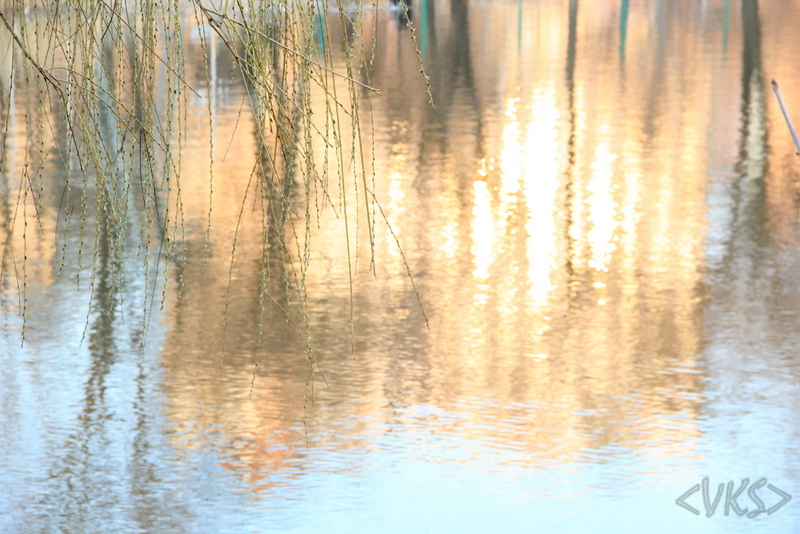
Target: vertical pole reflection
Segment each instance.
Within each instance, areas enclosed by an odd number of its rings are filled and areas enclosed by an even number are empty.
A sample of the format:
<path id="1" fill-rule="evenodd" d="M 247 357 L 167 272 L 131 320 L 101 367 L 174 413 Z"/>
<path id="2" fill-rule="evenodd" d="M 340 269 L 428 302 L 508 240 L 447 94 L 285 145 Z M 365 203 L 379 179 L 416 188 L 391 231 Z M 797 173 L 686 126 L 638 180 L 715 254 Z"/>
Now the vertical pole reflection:
<path id="1" fill-rule="evenodd" d="M 325 57 L 326 52 L 325 33 L 326 23 L 325 19 L 326 9 L 325 4 L 320 0 L 318 0 L 315 4 L 318 15 L 315 19 L 314 30 L 313 34 L 315 43 L 318 51 L 322 57 Z"/>
<path id="2" fill-rule="evenodd" d="M 724 4 L 723 13 L 723 58 L 727 58 L 727 50 L 729 30 L 730 14 L 730 0 L 725 0 Z"/>
<path id="3" fill-rule="evenodd" d="M 622 0 L 620 19 L 620 49 L 619 47 L 620 64 L 624 64 L 625 58 L 628 13 L 629 7 L 629 0 Z"/>
<path id="4" fill-rule="evenodd" d="M 9 160 L 13 160 L 15 151 L 13 147 L 15 140 L 14 134 L 9 140 L 9 131 L 15 130 L 14 87 L 13 80 L 14 66 L 13 53 L 9 52 L 0 59 L 0 129 L 0 173 L 0 233 L 2 249 L 0 253 L 0 310 L 4 309 L 7 286 L 11 284 L 10 277 L 6 276 L 8 272 L 13 272 L 13 265 L 11 255 L 6 253 L 11 235 L 13 211 L 11 201 L 11 187 L 7 170 L 12 166 Z M 5 32 L 0 38 L 0 45 L 5 50 L 12 50 L 10 36 Z"/>
<path id="5" fill-rule="evenodd" d="M 427 29 L 428 17 L 428 4 L 427 0 L 420 0 L 420 51 L 423 58 L 426 56 L 427 41 L 428 27 Z"/>
<path id="6" fill-rule="evenodd" d="M 739 156 L 737 167 L 738 180 L 735 203 L 734 224 L 732 243 L 738 243 L 749 248 L 757 245 L 754 241 L 761 228 L 760 220 L 763 203 L 764 184 L 763 180 L 766 170 L 767 143 L 765 97 L 761 61 L 761 40 L 760 19 L 757 0 L 742 0 L 743 46 L 742 88 L 741 111 L 742 121 Z M 751 237 L 743 242 L 737 234 L 747 234 Z"/>
<path id="7" fill-rule="evenodd" d="M 576 57 L 576 42 L 577 24 L 578 0 L 570 0 L 569 6 L 568 23 L 568 36 L 567 53 L 566 76 L 570 108 L 572 111 L 574 108 L 574 77 Z M 571 114 L 574 116 L 574 112 Z"/>
<path id="8" fill-rule="evenodd" d="M 741 281 L 744 285 L 738 290 L 746 292 L 747 281 L 752 278 L 757 267 L 754 262 L 758 248 L 763 245 L 763 231 L 764 176 L 766 172 L 767 158 L 766 107 L 761 66 L 761 42 L 760 19 L 757 0 L 741 0 L 743 38 L 742 63 L 739 152 L 735 168 L 736 178 L 728 193 L 729 216 L 723 219 L 725 226 L 718 229 L 721 234 L 722 253 L 713 265 L 728 279 L 725 284 L 717 285 L 723 291 L 736 291 L 736 285 L 730 282 Z"/>
<path id="9" fill-rule="evenodd" d="M 437 108 L 445 108 L 453 98 L 452 93 L 454 87 L 463 88 L 467 95 L 472 109 L 477 117 L 476 124 L 476 159 L 483 159 L 487 153 L 484 119 L 485 115 L 481 113 L 475 73 L 472 64 L 472 51 L 470 31 L 470 13 L 468 3 L 460 0 L 450 0 L 449 8 L 451 23 L 450 33 L 452 41 L 449 45 L 448 70 L 451 76 L 463 77 L 463 81 L 453 79 L 448 83 L 444 84 L 442 91 L 451 91 L 448 93 L 442 92 L 441 104 L 437 104 Z M 430 59 L 435 62 L 438 55 L 444 55 L 434 53 Z M 445 68 L 437 69 L 434 65 L 434 73 Z"/>
<path id="10" fill-rule="evenodd" d="M 517 16 L 518 20 L 517 29 L 517 48 L 518 56 L 522 55 L 521 54 L 521 47 L 522 31 L 523 9 L 523 0 L 518 0 L 518 12 Z"/>
<path id="11" fill-rule="evenodd" d="M 566 246 L 567 250 L 566 265 L 570 295 L 569 302 L 572 302 L 574 272 L 573 259 L 574 255 L 572 234 L 574 225 L 572 205 L 574 193 L 573 183 L 576 160 L 576 134 L 575 81 L 577 26 L 578 0 L 570 0 L 568 16 L 568 34 L 565 76 L 565 83 L 567 91 L 569 120 L 568 157 L 566 172 L 565 211 L 567 217 L 566 226 Z"/>

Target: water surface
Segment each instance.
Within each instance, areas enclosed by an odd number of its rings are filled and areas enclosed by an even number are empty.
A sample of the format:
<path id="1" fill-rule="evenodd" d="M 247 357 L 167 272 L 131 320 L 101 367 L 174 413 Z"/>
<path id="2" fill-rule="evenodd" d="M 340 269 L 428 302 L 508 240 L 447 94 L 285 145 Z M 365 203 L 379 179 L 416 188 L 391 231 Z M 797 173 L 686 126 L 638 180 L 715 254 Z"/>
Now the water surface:
<path id="1" fill-rule="evenodd" d="M 260 330 L 261 217 L 243 217 L 232 271 L 231 241 L 257 150 L 243 86 L 223 46 L 217 43 L 214 75 L 206 79 L 195 28 L 187 34 L 187 79 L 199 92 L 189 97 L 188 130 L 194 132 L 184 155 L 185 255 L 167 287 L 163 308 L 142 306 L 149 296 L 140 261 L 132 257 L 123 301 L 111 303 L 101 270 L 92 314 L 87 292 L 75 286 L 76 273 L 92 271 L 69 252 L 59 278 L 60 250 L 44 236 L 31 245 L 25 345 L 20 347 L 20 319 L 8 301 L 0 347 L 0 529 L 4 532 L 437 532 L 793 532 L 800 529 L 798 439 L 800 315 L 799 161 L 768 82 L 778 79 L 790 109 L 800 110 L 799 8 L 790 1 L 527 1 L 416 0 L 410 9 L 436 106 L 431 108 L 402 12 L 383 5 L 376 18 L 379 45 L 370 84 L 381 89 L 364 141 L 374 134 L 376 189 L 403 255 L 385 225 L 376 225 L 374 271 L 363 220 L 351 220 L 352 300 L 343 223 L 330 208 L 313 228 L 311 266 L 306 279 L 312 340 L 319 364 L 310 393 L 303 339 L 269 305 Z M 714 517 L 695 516 L 674 501 L 707 475 L 712 483 L 764 478 L 795 498 L 773 515 L 751 519 L 724 514 L 724 497 Z M 206 260 L 208 98 L 213 106 L 216 181 L 210 251 Z M 22 167 L 26 132 L 16 119 L 6 141 L 10 184 Z M 59 209 L 54 191 L 41 223 L 51 229 Z M 275 261 L 270 275 L 279 291 L 285 266 Z M 53 163 L 48 178 L 58 185 L 59 167 Z M 704 511 L 697 492 L 687 502 Z M 222 339 L 226 300 L 232 303 Z M 768 507 L 779 499 L 763 490 Z M 118 314 L 95 311 L 113 305 Z"/>

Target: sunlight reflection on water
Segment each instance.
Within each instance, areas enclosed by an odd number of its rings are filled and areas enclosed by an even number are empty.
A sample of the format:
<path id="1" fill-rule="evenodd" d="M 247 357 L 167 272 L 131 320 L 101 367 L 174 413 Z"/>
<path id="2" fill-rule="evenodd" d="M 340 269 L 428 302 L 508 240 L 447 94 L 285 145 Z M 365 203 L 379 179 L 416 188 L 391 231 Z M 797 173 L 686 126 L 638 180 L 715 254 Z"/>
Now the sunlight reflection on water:
<path id="1" fill-rule="evenodd" d="M 239 79 L 214 85 L 215 127 L 219 187 L 208 266 L 204 268 L 208 149 L 202 136 L 192 136 L 184 164 L 187 248 L 181 295 L 170 285 L 164 310 L 153 312 L 144 349 L 140 347 L 141 302 L 149 288 L 131 282 L 124 322 L 90 314 L 83 344 L 87 299 L 73 285 L 77 263 L 67 265 L 68 279 L 53 279 L 56 250 L 46 241 L 31 247 L 30 331 L 21 349 L 13 314 L 4 315 L 0 380 L 0 529 L 4 532 L 556 532 L 792 532 L 800 523 L 794 500 L 770 518 L 694 517 L 674 501 L 705 475 L 714 483 L 763 477 L 793 495 L 800 495 L 796 415 L 799 393 L 800 301 L 798 227 L 798 161 L 765 82 L 778 77 L 787 100 L 800 110 L 800 75 L 794 65 L 800 10 L 792 3 L 554 1 L 503 2 L 422 0 L 412 6 L 412 18 L 425 28 L 425 58 L 437 107 L 430 108 L 406 28 L 394 11 L 379 12 L 377 65 L 369 80 L 385 94 L 373 100 L 375 137 L 377 193 L 403 249 L 402 258 L 385 226 L 375 227 L 376 271 L 369 272 L 369 242 L 363 221 L 351 221 L 357 272 L 353 299 L 354 341 L 350 337 L 350 297 L 343 225 L 332 208 L 323 211 L 312 235 L 312 265 L 307 275 L 313 341 L 324 377 L 316 375 L 313 404 L 307 397 L 304 346 L 277 310 L 269 311 L 262 343 L 258 346 L 260 218 L 245 219 L 240 229 L 223 366 L 220 357 L 232 235 L 256 149 Z M 191 100 L 191 131 L 207 132 L 206 102 Z M 403 260 L 414 275 L 431 329 L 426 327 Z M 189 81 L 204 86 L 203 68 L 189 61 Z M 220 46 L 218 75 L 234 71 Z M 78 312 L 58 313 L 58 302 L 68 302 Z M 9 169 L 20 164 L 20 154 L 9 152 Z"/>

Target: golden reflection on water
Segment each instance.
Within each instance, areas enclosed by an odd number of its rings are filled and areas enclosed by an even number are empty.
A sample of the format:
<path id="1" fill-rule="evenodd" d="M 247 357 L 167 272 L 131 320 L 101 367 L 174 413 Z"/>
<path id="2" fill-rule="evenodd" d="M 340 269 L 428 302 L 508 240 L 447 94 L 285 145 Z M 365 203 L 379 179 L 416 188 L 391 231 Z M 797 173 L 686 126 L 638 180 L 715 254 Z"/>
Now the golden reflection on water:
<path id="1" fill-rule="evenodd" d="M 311 402 L 302 342 L 278 309 L 259 303 L 258 282 L 267 268 L 272 293 L 283 307 L 297 306 L 279 296 L 293 269 L 277 260 L 262 266 L 262 223 L 251 191 L 243 202 L 256 163 L 253 118 L 242 103 L 241 81 L 228 79 L 229 92 L 214 89 L 214 191 L 210 252 L 204 261 L 209 189 L 206 101 L 191 97 L 183 182 L 188 244 L 180 296 L 173 283 L 164 313 L 163 359 L 165 412 L 174 447 L 189 452 L 212 440 L 229 453 L 223 467 L 238 472 L 256 493 L 287 483 L 269 480 L 274 472 L 301 477 L 297 462 L 306 457 L 305 442 L 338 458 L 377 448 L 381 438 L 429 436 L 470 450 L 467 458 L 433 458 L 485 466 L 504 462 L 536 467 L 612 461 L 614 446 L 652 456 L 692 456 L 701 431 L 698 421 L 707 370 L 703 354 L 711 269 L 723 259 L 744 264 L 760 238 L 749 235 L 762 209 L 777 240 L 796 247 L 798 181 L 788 172 L 771 174 L 765 194 L 762 180 L 770 162 L 781 170 L 794 169 L 787 135 L 766 144 L 766 125 L 779 119 L 765 96 L 760 64 L 745 69 L 747 54 L 755 54 L 738 30 L 727 33 L 710 16 L 686 30 L 684 3 L 665 15 L 650 4 L 632 5 L 624 51 L 619 48 L 619 17 L 611 3 L 594 1 L 571 12 L 572 2 L 526 3 L 518 38 L 508 27 L 518 14 L 517 5 L 482 2 L 433 2 L 427 57 L 437 108 L 429 108 L 407 32 L 397 18 L 383 12 L 377 20 L 382 37 L 371 83 L 385 92 L 372 100 L 374 123 L 364 130 L 365 141 L 374 133 L 376 192 L 404 254 L 382 222 L 376 225 L 374 271 L 369 270 L 370 244 L 363 213 L 348 219 L 351 244 L 343 247 L 344 223 L 340 199 L 332 199 L 311 227 L 312 261 L 305 276 L 314 348 L 328 386 L 317 373 Z M 791 39 L 781 16 L 771 11 L 765 18 L 781 39 Z M 773 71 L 793 80 L 800 79 L 789 59 L 779 59 Z M 414 275 L 431 330 L 426 329 L 404 262 Z M 205 83 L 205 71 L 190 61 L 188 79 L 199 87 Z M 31 257 L 51 266 L 55 252 L 30 248 Z M 220 76 L 233 70 L 218 42 Z M 800 103 L 800 85 L 786 86 L 787 99 Z M 743 106 L 741 71 L 752 73 Z M 411 456 L 429 457 L 425 444 L 409 448 Z M 738 273 L 740 296 L 752 279 Z M 234 232 L 237 236 L 235 265 L 230 264 Z M 221 364 L 226 301 L 230 302 Z M 348 273 L 356 269 L 352 302 Z M 47 231 L 53 214 L 42 216 Z M 351 305 L 355 331 L 351 341 Z"/>
<path id="2" fill-rule="evenodd" d="M 635 449 L 657 445 L 663 454 L 687 452 L 699 432 L 695 424 L 701 375 L 696 358 L 702 344 L 704 201 L 710 138 L 707 117 L 714 100 L 709 76 L 683 89 L 644 62 L 641 73 L 624 75 L 645 80 L 645 86 L 621 84 L 617 55 L 595 57 L 590 41 L 603 35 L 585 34 L 571 81 L 564 78 L 569 32 L 543 32 L 548 39 L 531 44 L 517 65 L 516 46 L 501 24 L 505 7 L 466 6 L 470 30 L 452 27 L 438 38 L 445 44 L 467 30 L 468 50 L 441 48 L 448 59 L 432 59 L 439 102 L 436 109 L 426 108 L 413 71 L 415 58 L 393 20 L 380 19 L 389 36 L 382 45 L 373 84 L 389 88 L 398 75 L 408 76 L 407 89 L 374 99 L 377 192 L 418 285 L 432 329 L 426 331 L 397 248 L 383 225 L 376 229 L 377 271 L 369 274 L 364 221 L 351 222 L 352 254 L 360 253 L 354 299 L 357 355 L 350 353 L 347 251 L 341 244 L 344 223 L 332 208 L 323 211 L 311 234 L 314 261 L 307 274 L 313 337 L 329 388 L 317 379 L 315 405 L 306 407 L 311 445 L 345 451 L 367 446 L 371 435 L 438 428 L 442 436 L 490 444 L 493 448 L 531 451 L 526 464 L 544 466 L 577 460 L 584 449 L 596 450 L 614 443 Z M 194 329 L 172 328 L 164 346 L 171 419 L 178 425 L 211 425 L 204 403 L 228 434 L 245 438 L 242 455 L 232 465 L 263 473 L 267 456 L 277 470 L 289 460 L 278 443 L 302 442 L 304 362 L 296 336 L 286 330 L 274 310 L 260 349 L 253 344 L 254 297 L 246 292 L 258 280 L 258 232 L 240 236 L 226 344 L 233 349 L 220 370 L 217 352 L 222 343 L 217 330 L 203 328 L 201 349 Z M 214 228 L 232 228 L 248 175 L 246 159 L 250 116 L 233 103 L 219 115 L 218 139 L 230 137 L 231 114 L 237 113 L 236 171 L 221 162 L 215 173 L 230 188 L 214 213 Z M 222 316 L 224 276 L 214 284 L 187 289 L 168 314 Z M 561 28 L 568 22 L 565 8 L 531 10 L 524 23 Z M 225 274 L 230 259 L 223 245 L 231 236 L 217 231 L 207 272 Z M 637 54 L 651 53 L 648 34 L 629 33 L 627 61 L 636 66 Z M 207 195 L 200 186 L 189 209 L 201 221 Z M 408 411 L 415 405 L 443 410 L 436 420 Z M 505 57 L 510 70 L 491 76 L 496 57 Z M 188 287 L 205 278 L 196 266 L 186 273 Z M 198 346 L 189 368 L 185 368 L 188 346 Z M 443 70 L 447 61 L 468 70 Z M 681 61 L 693 61 L 688 49 Z M 451 24 L 463 23 L 457 12 Z"/>

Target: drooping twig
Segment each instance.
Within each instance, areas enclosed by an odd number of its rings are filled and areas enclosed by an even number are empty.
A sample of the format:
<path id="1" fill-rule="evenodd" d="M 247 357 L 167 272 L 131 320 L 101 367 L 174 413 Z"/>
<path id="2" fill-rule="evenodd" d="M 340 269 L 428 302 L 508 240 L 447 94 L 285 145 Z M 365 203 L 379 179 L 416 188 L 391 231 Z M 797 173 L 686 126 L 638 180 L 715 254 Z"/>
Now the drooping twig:
<path id="1" fill-rule="evenodd" d="M 779 87 L 776 81 L 772 79 L 772 86 L 778 100 L 781 109 L 797 149 L 797 155 L 800 156 L 800 140 L 789 115 L 781 95 Z"/>

